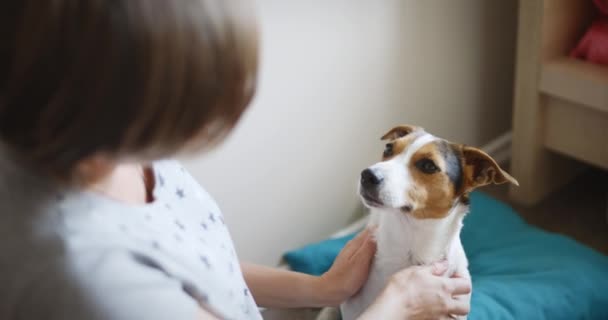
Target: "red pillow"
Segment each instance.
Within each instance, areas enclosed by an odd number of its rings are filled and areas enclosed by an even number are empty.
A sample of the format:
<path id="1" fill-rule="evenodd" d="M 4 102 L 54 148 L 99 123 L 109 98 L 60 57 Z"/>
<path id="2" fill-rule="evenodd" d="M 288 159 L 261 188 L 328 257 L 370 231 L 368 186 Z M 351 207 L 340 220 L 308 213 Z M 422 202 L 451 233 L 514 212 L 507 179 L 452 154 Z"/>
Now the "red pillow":
<path id="1" fill-rule="evenodd" d="M 586 60 L 593 63 L 608 65 L 608 0 L 594 0 L 594 2 L 598 8 L 601 14 L 589 28 L 576 47 L 572 50 L 570 55 L 573 57 Z"/>
<path id="2" fill-rule="evenodd" d="M 608 15 L 608 0 L 593 0 L 593 1 L 600 11 L 604 16 Z"/>

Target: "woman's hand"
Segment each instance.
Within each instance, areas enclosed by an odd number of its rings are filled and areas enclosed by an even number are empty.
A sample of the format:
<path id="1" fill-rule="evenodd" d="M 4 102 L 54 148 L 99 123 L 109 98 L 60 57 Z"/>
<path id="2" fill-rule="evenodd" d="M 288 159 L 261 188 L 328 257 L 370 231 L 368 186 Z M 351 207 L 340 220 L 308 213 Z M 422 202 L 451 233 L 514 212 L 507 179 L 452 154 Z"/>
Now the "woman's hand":
<path id="1" fill-rule="evenodd" d="M 372 235 L 372 230 L 367 228 L 346 244 L 336 258 L 331 268 L 319 278 L 319 282 L 321 290 L 324 294 L 329 305 L 338 305 L 353 295 L 358 291 L 368 278 L 370 265 L 373 257 L 376 251 L 376 245 Z"/>
<path id="2" fill-rule="evenodd" d="M 447 271 L 447 264 L 439 263 L 432 266 L 411 267 L 403 270 L 394 275 L 390 280 L 384 291 L 358 320 L 377 319 L 405 319 L 409 320 L 428 319 L 454 319 L 454 316 L 467 315 L 470 308 L 469 299 L 462 299 L 463 295 L 471 293 L 471 282 L 469 278 L 456 275 L 450 278 L 440 276 Z"/>
<path id="3" fill-rule="evenodd" d="M 330 269 L 326 273 L 319 277 L 291 271 L 283 270 L 245 263 L 241 264 L 245 280 L 259 306 L 282 308 L 336 306 L 358 291 L 367 278 L 371 261 L 376 249 L 375 243 L 372 238 L 370 230 L 364 230 L 353 239 L 349 241 L 339 254 Z"/>

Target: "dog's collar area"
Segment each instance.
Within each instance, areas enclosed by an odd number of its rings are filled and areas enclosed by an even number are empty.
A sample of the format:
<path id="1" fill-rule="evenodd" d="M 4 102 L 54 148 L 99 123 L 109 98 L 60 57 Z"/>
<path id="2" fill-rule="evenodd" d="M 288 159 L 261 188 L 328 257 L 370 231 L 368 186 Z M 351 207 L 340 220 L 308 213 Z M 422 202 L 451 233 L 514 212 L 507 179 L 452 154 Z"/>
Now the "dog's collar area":
<path id="1" fill-rule="evenodd" d="M 448 215 L 450 215 L 454 213 L 454 211 L 456 211 L 461 204 L 466 207 L 468 207 L 469 203 L 468 202 L 468 197 L 460 196 L 454 200 L 454 201 Z M 468 212 L 466 211 L 468 210 L 463 210 L 464 213 Z"/>

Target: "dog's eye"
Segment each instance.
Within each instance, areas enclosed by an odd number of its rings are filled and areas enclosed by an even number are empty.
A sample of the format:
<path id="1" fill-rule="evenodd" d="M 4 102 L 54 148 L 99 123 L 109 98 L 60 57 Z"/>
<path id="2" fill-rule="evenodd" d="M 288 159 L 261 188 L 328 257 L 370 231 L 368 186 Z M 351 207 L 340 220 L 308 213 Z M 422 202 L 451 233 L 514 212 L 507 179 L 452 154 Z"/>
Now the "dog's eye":
<path id="1" fill-rule="evenodd" d="M 383 154 L 384 157 L 389 157 L 393 155 L 393 144 L 391 143 L 387 144 L 386 145 Z"/>
<path id="2" fill-rule="evenodd" d="M 440 171 L 439 169 L 433 161 L 429 159 L 425 158 L 416 162 L 415 166 L 424 173 L 428 174 L 432 174 L 437 172 Z"/>

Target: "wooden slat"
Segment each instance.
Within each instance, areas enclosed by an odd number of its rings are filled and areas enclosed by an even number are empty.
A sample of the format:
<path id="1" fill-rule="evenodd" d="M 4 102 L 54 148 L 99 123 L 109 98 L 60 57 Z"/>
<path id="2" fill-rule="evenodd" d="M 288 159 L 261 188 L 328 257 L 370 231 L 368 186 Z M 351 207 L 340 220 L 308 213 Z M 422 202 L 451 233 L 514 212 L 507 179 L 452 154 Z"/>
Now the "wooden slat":
<path id="1" fill-rule="evenodd" d="M 544 146 L 542 136 L 544 129 L 543 98 L 539 91 L 539 81 L 541 70 L 541 60 L 544 55 L 543 35 L 547 30 L 543 28 L 543 20 L 545 4 L 555 0 L 519 0 L 519 14 L 516 74 L 514 98 L 512 155 L 511 169 L 512 175 L 520 182 L 520 187 L 511 186 L 510 195 L 513 200 L 523 205 L 532 205 L 543 199 L 546 195 L 567 182 L 578 173 L 580 166 L 574 161 L 548 151 Z"/>
<path id="2" fill-rule="evenodd" d="M 546 94 L 564 99 L 590 107 L 600 111 L 608 112 L 608 67 L 597 65 L 574 59 L 566 58 L 561 58 L 548 61 L 543 64 L 540 85 L 540 90 Z"/>
<path id="3" fill-rule="evenodd" d="M 599 167 L 608 169 L 608 112 L 603 112 L 588 108 L 582 107 L 579 105 L 565 100 L 554 98 L 547 99 L 546 109 L 546 128 L 544 136 L 545 145 L 551 149 Z"/>

